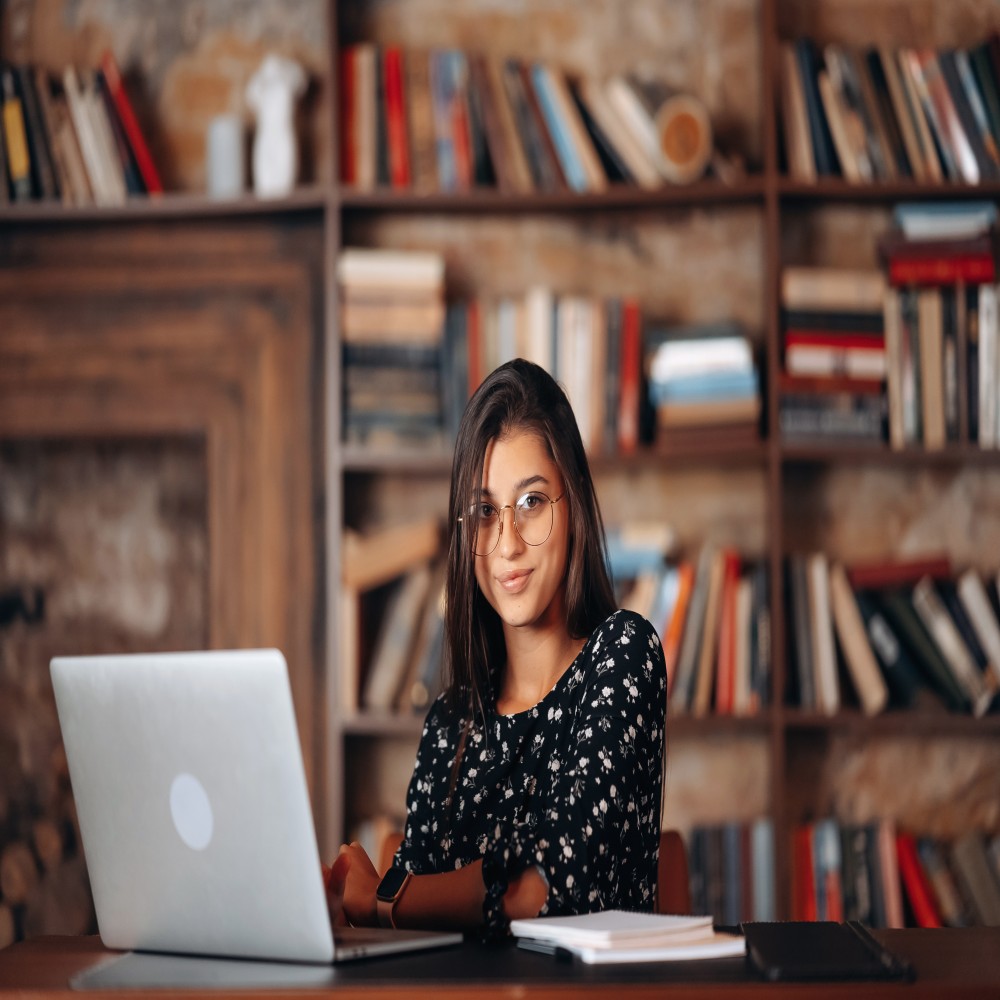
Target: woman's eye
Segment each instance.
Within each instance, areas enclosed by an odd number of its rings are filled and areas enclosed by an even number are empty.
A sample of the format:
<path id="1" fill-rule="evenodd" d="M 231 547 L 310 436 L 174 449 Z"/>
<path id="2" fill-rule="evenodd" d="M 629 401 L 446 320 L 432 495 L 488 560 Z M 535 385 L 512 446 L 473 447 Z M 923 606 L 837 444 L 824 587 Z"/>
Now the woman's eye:
<path id="1" fill-rule="evenodd" d="M 493 505 L 486 503 L 478 505 L 476 512 L 481 520 L 489 520 L 496 515 L 496 509 Z"/>
<path id="2" fill-rule="evenodd" d="M 535 509 L 544 502 L 543 498 L 540 494 L 534 493 L 529 493 L 522 498 L 518 506 L 527 511 L 531 511 Z"/>

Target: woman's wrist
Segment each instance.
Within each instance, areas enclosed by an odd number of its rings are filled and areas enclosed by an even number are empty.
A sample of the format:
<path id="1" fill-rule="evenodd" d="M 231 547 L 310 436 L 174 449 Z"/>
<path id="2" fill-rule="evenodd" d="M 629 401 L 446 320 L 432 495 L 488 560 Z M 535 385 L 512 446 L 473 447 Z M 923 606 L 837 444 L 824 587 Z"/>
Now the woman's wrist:
<path id="1" fill-rule="evenodd" d="M 508 887 L 503 897 L 503 906 L 506 917 L 510 920 L 536 917 L 544 906 L 548 895 L 548 881 L 540 866 L 531 866 L 510 880 Z"/>

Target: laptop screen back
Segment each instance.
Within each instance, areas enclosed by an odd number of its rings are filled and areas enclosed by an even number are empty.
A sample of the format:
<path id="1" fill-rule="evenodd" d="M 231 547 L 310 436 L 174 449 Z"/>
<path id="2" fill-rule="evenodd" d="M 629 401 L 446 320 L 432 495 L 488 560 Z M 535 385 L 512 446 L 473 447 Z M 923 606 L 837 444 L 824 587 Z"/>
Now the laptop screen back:
<path id="1" fill-rule="evenodd" d="M 320 864 L 285 661 L 278 650 L 240 651 L 55 658 L 51 673 L 102 941 L 111 948 L 321 962 L 333 959 L 333 942 L 323 889 Z"/>

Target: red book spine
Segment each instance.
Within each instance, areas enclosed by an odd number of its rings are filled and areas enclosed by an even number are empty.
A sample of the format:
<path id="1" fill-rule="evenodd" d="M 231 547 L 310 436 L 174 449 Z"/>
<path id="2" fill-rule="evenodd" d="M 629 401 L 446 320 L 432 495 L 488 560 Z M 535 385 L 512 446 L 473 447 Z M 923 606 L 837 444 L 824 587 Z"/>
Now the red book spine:
<path id="1" fill-rule="evenodd" d="M 622 315 L 619 409 L 618 414 L 618 449 L 623 454 L 633 453 L 638 446 L 641 336 L 639 306 L 635 300 L 627 300 L 623 302 Z"/>
<path id="2" fill-rule="evenodd" d="M 915 918 L 919 927 L 928 928 L 938 928 L 942 926 L 942 920 L 936 904 L 932 888 L 920 862 L 915 840 L 912 834 L 898 833 L 896 839 L 897 852 L 900 875 Z"/>
<path id="3" fill-rule="evenodd" d="M 149 195 L 158 195 L 163 193 L 163 186 L 154 162 L 140 128 L 131 103 L 125 90 L 117 64 L 111 51 L 107 50 L 104 54 L 101 68 L 116 110 L 142 178 L 146 190 Z"/>
<path id="4" fill-rule="evenodd" d="M 450 112 L 450 119 L 458 187 L 463 190 L 471 187 L 473 179 L 473 159 L 468 105 L 467 81 L 464 86 L 456 87 L 452 97 Z"/>
<path id="5" fill-rule="evenodd" d="M 832 332 L 806 331 L 790 330 L 784 334 L 785 346 L 811 346 L 880 351 L 884 350 L 884 336 L 877 334 L 870 335 Z"/>
<path id="6" fill-rule="evenodd" d="M 809 824 L 803 824 L 795 828 L 793 836 L 793 918 L 797 920 L 815 921 L 818 916 L 814 869 L 812 862 L 811 831 Z"/>
<path id="7" fill-rule="evenodd" d="M 355 50 L 351 47 L 341 50 L 339 70 L 340 144 L 339 152 L 340 158 L 340 174 L 342 182 L 347 185 L 353 185 L 357 182 L 356 161 L 356 116 L 354 82 L 355 72 Z"/>
<path id="8" fill-rule="evenodd" d="M 914 584 L 927 575 L 937 579 L 951 578 L 952 572 L 950 559 L 945 556 L 917 560 L 856 564 L 847 569 L 848 580 L 855 589 L 871 589 Z"/>
<path id="9" fill-rule="evenodd" d="M 390 180 L 393 188 L 408 188 L 411 183 L 411 177 L 404 93 L 402 58 L 402 53 L 399 47 L 393 46 L 386 49 L 384 55 L 384 83 L 386 107 L 386 124 L 388 145 Z"/>
<path id="10" fill-rule="evenodd" d="M 953 257 L 929 258 L 889 259 L 889 282 L 896 287 L 912 284 L 933 285 L 951 285 L 961 281 L 970 284 L 993 283 L 996 276 L 995 260 L 992 255 L 965 255 Z"/>

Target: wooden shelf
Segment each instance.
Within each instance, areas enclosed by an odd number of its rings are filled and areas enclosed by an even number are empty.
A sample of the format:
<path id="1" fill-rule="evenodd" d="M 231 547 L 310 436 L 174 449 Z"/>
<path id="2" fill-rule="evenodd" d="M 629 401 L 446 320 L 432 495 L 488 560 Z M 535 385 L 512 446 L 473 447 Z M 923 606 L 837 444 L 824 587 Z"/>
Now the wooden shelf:
<path id="1" fill-rule="evenodd" d="M 996 736 L 1000 731 L 1000 713 L 977 718 L 967 714 L 900 710 L 891 711 L 875 716 L 868 716 L 857 710 L 843 710 L 831 716 L 820 713 L 795 709 L 784 709 L 781 714 L 783 727 L 789 732 L 802 731 L 828 732 L 845 731 L 867 735 L 929 735 Z"/>
<path id="2" fill-rule="evenodd" d="M 782 199 L 791 202 L 829 201 L 858 202 L 885 202 L 907 199 L 931 200 L 978 199 L 992 200 L 1000 198 L 1000 183 L 994 182 L 976 185 L 956 183 L 936 184 L 911 181 L 885 182 L 859 185 L 850 183 L 841 178 L 822 178 L 813 183 L 798 182 L 782 175 L 777 181 L 778 193 Z"/>
<path id="3" fill-rule="evenodd" d="M 766 185 L 764 176 L 758 173 L 732 186 L 710 179 L 683 186 L 666 186 L 653 190 L 630 185 L 614 185 L 603 193 L 535 192 L 524 194 L 507 194 L 491 187 L 451 193 L 433 192 L 422 194 L 407 190 L 382 189 L 371 191 L 344 189 L 339 194 L 340 205 L 346 210 L 373 211 L 462 213 L 466 212 L 517 213 L 575 212 L 608 209 L 618 210 L 718 204 L 763 203 Z"/>
<path id="4" fill-rule="evenodd" d="M 919 467 L 980 465 L 988 466 L 1000 465 L 1000 449 L 982 449 L 974 445 L 950 445 L 940 451 L 930 451 L 919 448 L 910 448 L 900 451 L 892 450 L 886 443 L 868 444 L 781 444 L 780 449 L 781 461 L 786 464 L 871 463 L 900 467 L 914 466 Z"/>
<path id="5" fill-rule="evenodd" d="M 407 715 L 388 713 L 361 713 L 345 716 L 341 721 L 341 731 L 345 736 L 388 737 L 418 738 L 422 730 L 424 721 L 424 715 Z"/>
<path id="6" fill-rule="evenodd" d="M 341 470 L 345 473 L 424 473 L 432 475 L 444 475 L 450 472 L 453 454 L 451 450 L 412 448 L 375 449 L 346 444 L 340 448 L 338 454 Z"/>
<path id="7" fill-rule="evenodd" d="M 235 199 L 220 200 L 192 194 L 167 194 L 161 197 L 133 197 L 121 206 L 70 206 L 54 201 L 35 201 L 9 205 L 0 210 L 0 224 L 16 224 L 21 225 L 61 223 L 65 224 L 134 221 L 157 219 L 189 219 L 253 216 L 275 216 L 323 211 L 329 202 L 327 191 L 320 186 L 302 187 L 285 198 L 263 199 L 248 195 Z"/>

